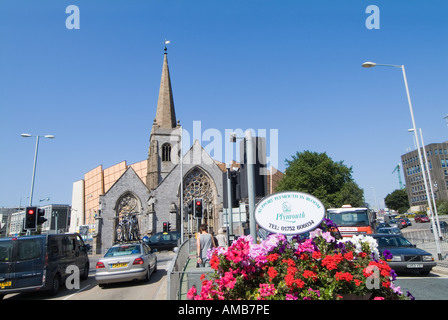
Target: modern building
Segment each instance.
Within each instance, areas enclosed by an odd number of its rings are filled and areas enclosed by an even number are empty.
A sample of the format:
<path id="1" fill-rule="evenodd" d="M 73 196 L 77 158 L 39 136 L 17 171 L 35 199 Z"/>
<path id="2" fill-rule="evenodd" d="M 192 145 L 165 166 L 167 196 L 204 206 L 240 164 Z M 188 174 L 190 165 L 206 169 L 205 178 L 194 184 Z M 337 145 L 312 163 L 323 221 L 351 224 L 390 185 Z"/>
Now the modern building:
<path id="1" fill-rule="evenodd" d="M 158 101 L 149 139 L 148 159 L 130 165 L 124 161 L 106 169 L 100 165 L 84 174 L 84 179 L 74 182 L 73 187 L 70 231 L 77 231 L 82 233 L 84 237 L 91 238 L 94 252 L 101 253 L 117 240 L 117 230 L 122 228 L 131 219 L 137 219 L 140 237 L 162 231 L 163 223 L 170 223 L 172 230 L 184 230 L 186 234 L 197 231 L 197 223 L 188 212 L 188 206 L 194 199 L 203 198 L 204 212 L 201 223 L 206 223 L 211 231 L 216 231 L 225 225 L 222 218 L 223 206 L 223 188 L 227 185 L 222 176 L 226 169 L 226 165 L 212 158 L 196 139 L 188 151 L 180 152 L 182 127 L 176 118 L 173 95 L 166 51 L 164 55 Z M 274 176 L 264 175 L 266 191 L 272 191 L 283 174 L 276 169 Z M 181 181 L 183 181 L 183 191 L 181 197 Z M 184 216 L 180 215 L 182 205 Z"/>
<path id="2" fill-rule="evenodd" d="M 409 201 L 410 206 L 412 211 L 426 211 L 428 203 L 426 191 L 422 173 L 422 169 L 418 157 L 418 151 L 414 150 L 401 156 L 402 164 Z M 430 176 L 433 187 L 434 196 L 436 200 L 441 199 L 448 199 L 448 141 L 440 143 L 435 143 L 429 144 L 424 147 L 428 161 Z M 423 148 L 421 148 L 422 162 L 425 163 Z M 428 187 L 430 187 L 429 179 L 427 182 Z M 429 194 L 431 194 L 431 190 L 429 190 Z"/>

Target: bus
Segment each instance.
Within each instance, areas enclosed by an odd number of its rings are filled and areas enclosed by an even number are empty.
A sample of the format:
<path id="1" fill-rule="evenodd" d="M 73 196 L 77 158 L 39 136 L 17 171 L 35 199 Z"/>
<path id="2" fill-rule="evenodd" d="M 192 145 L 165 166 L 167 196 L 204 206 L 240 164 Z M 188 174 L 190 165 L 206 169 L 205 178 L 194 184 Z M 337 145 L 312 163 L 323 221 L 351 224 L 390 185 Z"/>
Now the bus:
<path id="1" fill-rule="evenodd" d="M 375 232 L 374 228 L 376 221 L 376 213 L 368 208 L 366 207 L 353 207 L 350 205 L 344 205 L 340 208 L 333 208 L 327 209 L 327 218 L 333 221 L 337 225 L 341 235 L 344 237 L 351 237 L 358 234 L 372 234 Z"/>

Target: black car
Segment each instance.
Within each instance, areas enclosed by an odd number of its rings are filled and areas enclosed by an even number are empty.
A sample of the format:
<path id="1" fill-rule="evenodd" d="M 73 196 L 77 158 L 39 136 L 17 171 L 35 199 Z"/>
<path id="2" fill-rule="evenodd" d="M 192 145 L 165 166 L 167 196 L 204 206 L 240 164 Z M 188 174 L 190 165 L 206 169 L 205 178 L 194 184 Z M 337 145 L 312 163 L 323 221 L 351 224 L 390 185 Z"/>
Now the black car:
<path id="1" fill-rule="evenodd" d="M 79 270 L 80 279 L 87 279 L 89 270 L 89 259 L 87 254 L 91 245 L 84 244 L 83 240 L 79 234 L 58 234 L 0 238 L 0 300 L 6 294 L 23 292 L 28 291 L 47 290 L 53 295 L 57 293 L 60 286 L 64 283 L 65 279 L 73 273 L 74 267 Z"/>
<path id="2" fill-rule="evenodd" d="M 442 235 L 446 234 L 448 231 L 448 223 L 445 221 L 441 221 L 439 222 L 440 228 L 441 233 L 442 231 Z M 433 232 L 433 228 L 432 224 L 430 228 L 431 232 Z"/>
<path id="3" fill-rule="evenodd" d="M 382 228 L 391 227 L 388 223 L 384 222 L 380 222 L 377 224 L 377 228 Z"/>
<path id="4" fill-rule="evenodd" d="M 144 240 L 149 246 L 152 250 L 156 249 L 158 251 L 168 250 L 172 250 L 176 247 L 178 247 L 178 243 L 180 240 L 181 235 L 179 231 L 171 231 L 167 232 L 160 232 L 153 235 L 148 239 L 144 239 Z"/>
<path id="5" fill-rule="evenodd" d="M 384 250 L 388 250 L 392 256 L 386 257 L 386 259 L 391 268 L 397 272 L 402 271 L 412 271 L 410 270 L 418 271 L 422 274 L 429 274 L 431 270 L 436 264 L 432 255 L 428 252 L 418 248 L 401 235 L 385 234 L 375 234 L 371 236 L 377 240 L 379 252 L 384 252 Z"/>
<path id="6" fill-rule="evenodd" d="M 375 231 L 378 233 L 387 234 L 393 234 L 402 235 L 402 234 L 399 228 L 393 227 L 385 227 L 381 228 L 379 228 Z"/>

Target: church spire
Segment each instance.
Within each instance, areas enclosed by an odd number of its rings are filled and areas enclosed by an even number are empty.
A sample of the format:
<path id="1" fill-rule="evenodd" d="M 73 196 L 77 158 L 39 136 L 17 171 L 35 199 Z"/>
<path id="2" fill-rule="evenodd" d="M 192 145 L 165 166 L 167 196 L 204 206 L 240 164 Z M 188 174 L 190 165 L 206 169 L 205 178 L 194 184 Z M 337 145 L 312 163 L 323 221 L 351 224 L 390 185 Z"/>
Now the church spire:
<path id="1" fill-rule="evenodd" d="M 165 48 L 164 59 L 163 63 L 161 80 L 160 85 L 158 101 L 155 122 L 160 128 L 165 129 L 171 129 L 176 127 L 176 120 L 171 82 L 170 77 L 168 65 L 166 47 Z"/>

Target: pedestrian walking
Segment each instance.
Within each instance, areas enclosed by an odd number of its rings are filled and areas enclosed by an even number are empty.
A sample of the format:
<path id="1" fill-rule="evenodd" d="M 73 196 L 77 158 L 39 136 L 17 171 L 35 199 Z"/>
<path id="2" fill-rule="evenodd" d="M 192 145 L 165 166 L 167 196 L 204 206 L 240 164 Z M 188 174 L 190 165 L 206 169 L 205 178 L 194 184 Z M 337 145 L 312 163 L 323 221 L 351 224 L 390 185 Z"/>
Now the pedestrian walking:
<path id="1" fill-rule="evenodd" d="M 205 224 L 200 225 L 200 231 L 197 237 L 197 249 L 198 265 L 201 267 L 209 267 L 210 265 L 209 260 L 207 257 L 207 251 L 211 248 L 217 247 L 216 246 L 213 238 L 212 235 L 207 232 L 207 228 Z"/>
<path id="2" fill-rule="evenodd" d="M 226 229 L 222 228 L 221 227 L 218 231 L 218 235 L 216 236 L 217 242 L 217 246 L 220 247 L 227 247 L 227 242 Z"/>

